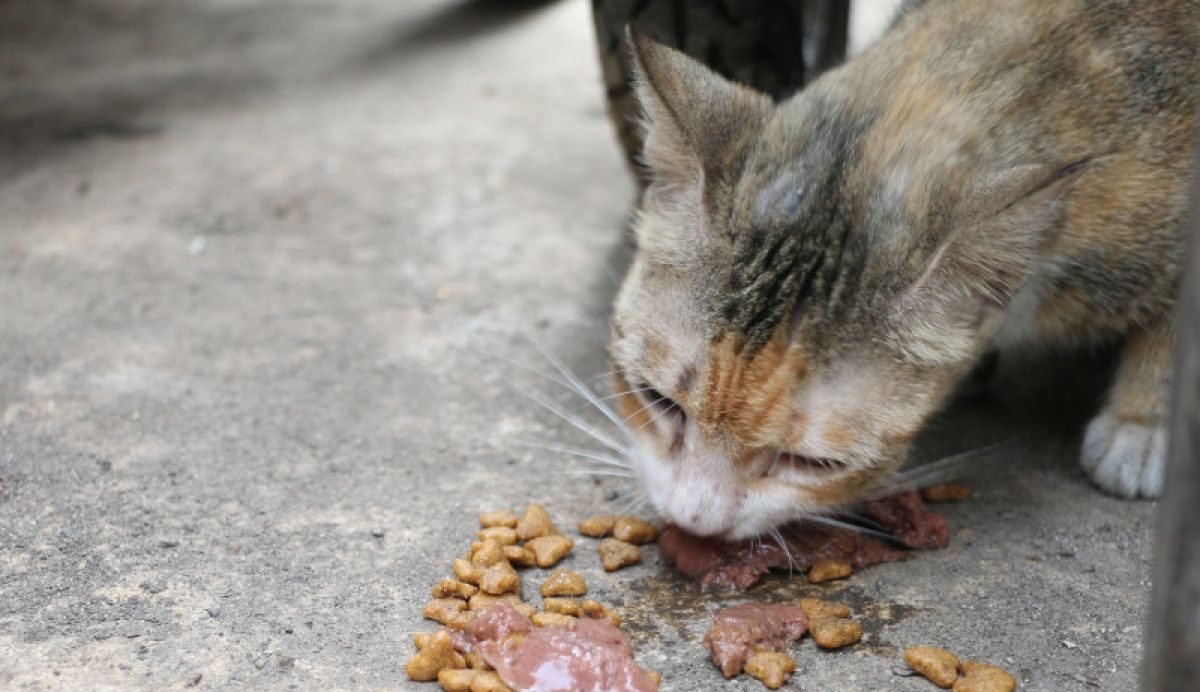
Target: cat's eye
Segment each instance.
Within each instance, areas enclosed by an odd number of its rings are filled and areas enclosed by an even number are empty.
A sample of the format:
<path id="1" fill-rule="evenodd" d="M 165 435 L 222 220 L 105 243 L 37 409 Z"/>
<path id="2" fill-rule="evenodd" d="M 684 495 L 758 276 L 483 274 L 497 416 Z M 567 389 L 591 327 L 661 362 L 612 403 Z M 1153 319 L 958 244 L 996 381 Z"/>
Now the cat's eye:
<path id="1" fill-rule="evenodd" d="M 641 388 L 640 395 L 646 403 L 646 408 L 665 413 L 676 413 L 682 417 L 684 414 L 682 407 L 674 400 L 647 384 L 644 384 Z"/>

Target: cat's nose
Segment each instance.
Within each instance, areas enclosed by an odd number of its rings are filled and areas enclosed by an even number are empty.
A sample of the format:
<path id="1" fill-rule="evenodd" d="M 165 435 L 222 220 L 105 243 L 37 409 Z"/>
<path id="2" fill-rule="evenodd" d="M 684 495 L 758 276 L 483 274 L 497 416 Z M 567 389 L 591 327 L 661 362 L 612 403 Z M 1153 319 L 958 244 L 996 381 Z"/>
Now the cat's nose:
<path id="1" fill-rule="evenodd" d="M 664 509 L 668 519 L 690 533 L 701 536 L 719 536 L 734 529 L 738 512 L 739 493 L 736 487 L 724 487 L 730 485 L 713 478 L 707 478 L 699 474 L 678 478 L 668 494 Z"/>

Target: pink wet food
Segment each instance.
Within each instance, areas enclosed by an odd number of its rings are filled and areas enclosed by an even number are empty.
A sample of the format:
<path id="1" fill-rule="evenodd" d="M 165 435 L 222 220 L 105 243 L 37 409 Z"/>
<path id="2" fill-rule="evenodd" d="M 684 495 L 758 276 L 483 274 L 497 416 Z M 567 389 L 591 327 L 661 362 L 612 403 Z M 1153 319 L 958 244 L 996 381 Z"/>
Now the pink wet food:
<path id="1" fill-rule="evenodd" d="M 814 562 L 824 559 L 842 559 L 859 568 L 882 562 L 896 561 L 906 556 L 906 550 L 853 530 L 811 523 L 804 523 L 784 534 L 787 551 L 771 540 L 752 539 L 731 543 L 689 534 L 674 526 L 666 526 L 659 541 L 660 550 L 687 577 L 700 579 L 703 588 L 749 588 L 771 569 L 792 569 L 807 570 Z M 861 513 L 908 548 L 942 549 L 948 542 L 950 528 L 942 516 L 927 509 L 916 491 L 905 492 L 868 502 L 860 507 Z"/>
<path id="2" fill-rule="evenodd" d="M 741 672 L 746 662 L 758 652 L 785 652 L 792 642 L 800 638 L 807 629 L 808 622 L 804 611 L 800 607 L 784 604 L 747 603 L 722 609 L 714 614 L 714 624 L 706 634 L 702 643 L 712 654 L 712 659 L 727 679 Z"/>
<path id="3" fill-rule="evenodd" d="M 478 617 L 472 632 L 475 648 L 507 684 L 516 690 L 600 692 L 652 692 L 659 687 L 648 672 L 640 668 L 633 659 L 633 650 L 625 634 L 605 620 L 581 618 L 567 626 L 532 627 L 531 622 L 507 603 L 498 603 Z M 511 633 L 524 634 L 520 637 L 505 638 Z"/>

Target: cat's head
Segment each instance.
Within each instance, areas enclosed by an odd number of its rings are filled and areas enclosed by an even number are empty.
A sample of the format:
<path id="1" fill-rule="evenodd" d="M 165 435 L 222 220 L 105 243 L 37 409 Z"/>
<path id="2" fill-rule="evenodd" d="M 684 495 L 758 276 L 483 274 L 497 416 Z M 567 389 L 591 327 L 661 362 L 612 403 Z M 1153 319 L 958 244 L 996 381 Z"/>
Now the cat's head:
<path id="1" fill-rule="evenodd" d="M 637 252 L 616 300 L 611 348 L 618 406 L 635 438 L 631 459 L 659 515 L 695 533 L 735 539 L 758 534 L 788 521 L 845 507 L 881 485 L 905 458 L 917 431 L 977 359 L 1003 308 L 1027 273 L 1038 235 L 1029 230 L 1048 226 L 1060 184 L 1074 174 L 1038 166 L 1014 166 L 966 176 L 961 143 L 944 147 L 934 131 L 924 160 L 875 131 L 886 118 L 886 100 L 844 96 L 844 81 L 828 77 L 782 104 L 717 75 L 679 52 L 633 35 L 637 90 L 647 126 L 644 159 L 652 178 L 635 225 Z M 894 136 L 911 144 L 920 140 L 911 128 Z"/>

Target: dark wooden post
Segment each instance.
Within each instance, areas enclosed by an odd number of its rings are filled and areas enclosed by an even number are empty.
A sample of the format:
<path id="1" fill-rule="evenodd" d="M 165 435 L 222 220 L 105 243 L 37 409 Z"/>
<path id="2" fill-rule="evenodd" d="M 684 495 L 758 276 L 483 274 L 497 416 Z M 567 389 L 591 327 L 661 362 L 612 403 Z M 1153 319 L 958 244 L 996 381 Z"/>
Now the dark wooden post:
<path id="1" fill-rule="evenodd" d="M 1142 680 L 1143 692 L 1191 692 L 1200 689 L 1200 159 L 1199 155 L 1193 173 L 1190 230 L 1190 250 L 1176 324 L 1176 350 L 1172 416 L 1164 492 L 1159 507 L 1152 602 Z"/>

